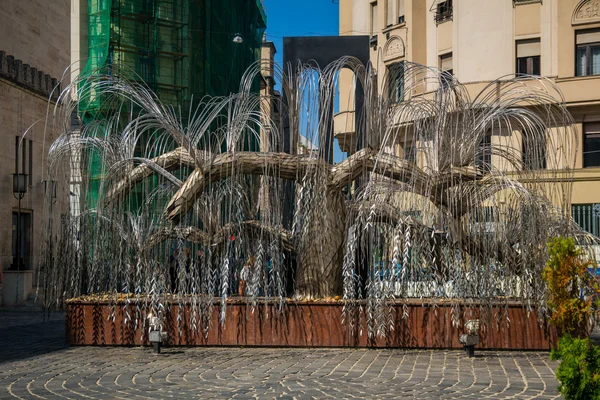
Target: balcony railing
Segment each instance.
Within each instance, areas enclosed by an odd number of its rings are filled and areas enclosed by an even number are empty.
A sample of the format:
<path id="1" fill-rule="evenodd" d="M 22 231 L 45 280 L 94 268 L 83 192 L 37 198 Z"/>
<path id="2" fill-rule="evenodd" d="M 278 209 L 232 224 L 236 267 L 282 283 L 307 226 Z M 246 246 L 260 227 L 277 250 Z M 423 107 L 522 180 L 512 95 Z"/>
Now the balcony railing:
<path id="1" fill-rule="evenodd" d="M 435 21 L 436 25 L 438 25 L 444 22 L 452 20 L 453 15 L 453 11 L 452 7 L 447 7 L 440 11 L 437 11 L 435 15 Z"/>
<path id="2" fill-rule="evenodd" d="M 375 48 L 376 50 L 378 43 L 378 38 L 376 34 L 370 38 L 369 43 L 370 47 Z"/>
<path id="3" fill-rule="evenodd" d="M 543 3 L 543 1 L 541 0 L 513 0 L 513 6 L 530 4 L 539 3 Z"/>
<path id="4" fill-rule="evenodd" d="M 596 203 L 592 204 L 572 204 L 572 216 L 574 221 L 582 228 L 589 233 L 595 236 L 600 236 L 600 203 Z"/>

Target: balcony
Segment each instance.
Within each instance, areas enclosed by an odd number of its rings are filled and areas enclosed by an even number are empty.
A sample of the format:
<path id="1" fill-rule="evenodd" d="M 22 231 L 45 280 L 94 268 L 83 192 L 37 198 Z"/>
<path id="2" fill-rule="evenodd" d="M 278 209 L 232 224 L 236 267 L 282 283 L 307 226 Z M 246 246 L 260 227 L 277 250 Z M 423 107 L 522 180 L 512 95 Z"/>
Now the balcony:
<path id="1" fill-rule="evenodd" d="M 453 9 L 450 5 L 450 7 L 439 7 L 438 11 L 436 11 L 435 16 L 435 21 L 436 25 L 438 25 L 442 23 L 447 21 L 451 21 L 453 17 Z"/>
<path id="2" fill-rule="evenodd" d="M 373 47 L 371 48 L 376 49 L 378 44 L 378 40 L 377 33 L 370 38 L 369 43 L 370 47 Z"/>
<path id="3" fill-rule="evenodd" d="M 542 0 L 513 0 L 513 7 L 520 5 L 524 5 L 538 3 L 542 3 Z"/>

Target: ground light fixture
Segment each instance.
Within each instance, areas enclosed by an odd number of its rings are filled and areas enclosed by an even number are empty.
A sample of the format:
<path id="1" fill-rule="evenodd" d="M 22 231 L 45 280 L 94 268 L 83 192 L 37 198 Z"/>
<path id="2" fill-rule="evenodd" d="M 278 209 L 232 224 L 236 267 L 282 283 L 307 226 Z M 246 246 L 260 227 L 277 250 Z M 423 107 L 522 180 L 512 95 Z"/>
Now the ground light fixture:
<path id="1" fill-rule="evenodd" d="M 479 329 L 480 331 L 480 322 L 477 318 L 476 320 L 468 320 L 465 324 L 465 331 L 467 332 L 459 336 L 459 342 L 463 345 L 468 357 L 474 357 L 475 346 L 480 343 Z"/>
<path id="2" fill-rule="evenodd" d="M 154 349 L 155 353 L 160 354 L 162 345 L 164 343 L 167 341 L 167 332 L 162 332 L 162 324 L 159 317 L 154 316 L 151 312 L 149 315 L 148 313 L 149 327 L 149 340 L 152 345 Z"/>

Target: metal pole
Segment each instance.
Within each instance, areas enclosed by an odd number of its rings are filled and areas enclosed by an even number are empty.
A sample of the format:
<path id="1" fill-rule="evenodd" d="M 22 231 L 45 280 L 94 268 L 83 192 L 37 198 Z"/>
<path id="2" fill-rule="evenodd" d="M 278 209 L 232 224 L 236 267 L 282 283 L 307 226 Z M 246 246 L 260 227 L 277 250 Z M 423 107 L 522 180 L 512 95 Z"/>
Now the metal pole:
<path id="1" fill-rule="evenodd" d="M 21 269 L 21 252 L 20 235 L 21 225 L 20 225 L 21 203 L 21 199 L 22 197 L 19 193 L 18 198 L 18 204 L 17 225 L 17 270 L 20 271 Z"/>
<path id="2" fill-rule="evenodd" d="M 54 181 L 47 181 L 46 186 L 46 192 L 48 189 L 48 182 L 50 183 L 50 191 L 49 198 L 50 196 L 49 213 L 49 229 L 50 235 L 49 239 L 50 259 L 49 266 L 51 267 L 53 264 L 53 249 L 52 245 L 53 231 L 53 205 L 56 200 L 54 196 L 55 194 L 55 187 L 56 183 Z"/>

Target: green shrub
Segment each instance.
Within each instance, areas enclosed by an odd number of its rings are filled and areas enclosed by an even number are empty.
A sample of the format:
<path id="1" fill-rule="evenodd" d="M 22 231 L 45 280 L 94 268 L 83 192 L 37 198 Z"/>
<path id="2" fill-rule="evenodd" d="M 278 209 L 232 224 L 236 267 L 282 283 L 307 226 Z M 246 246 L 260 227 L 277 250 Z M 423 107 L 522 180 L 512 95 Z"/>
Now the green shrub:
<path id="1" fill-rule="evenodd" d="M 579 297 L 581 288 L 588 294 L 597 293 L 600 288 L 598 281 L 588 272 L 588 268 L 595 265 L 594 261 L 584 259 L 581 249 L 576 246 L 572 238 L 557 237 L 550 240 L 548 244 L 549 259 L 542 275 L 548 286 L 548 294 L 547 303 L 552 314 L 549 322 L 557 328 L 559 335 L 567 334 L 580 336 L 585 333 L 588 327 L 588 322 L 593 313 L 592 297 L 584 298 Z"/>
<path id="2" fill-rule="evenodd" d="M 600 348 L 596 346 L 588 339 L 574 339 L 570 335 L 566 335 L 559 340 L 558 347 L 551 352 L 551 359 L 556 360 L 562 360 L 556 372 L 556 376 L 560 383 L 559 390 L 564 397 L 568 400 L 600 400 Z"/>

